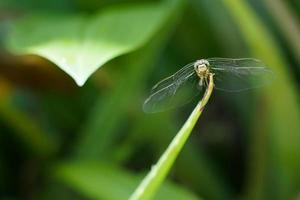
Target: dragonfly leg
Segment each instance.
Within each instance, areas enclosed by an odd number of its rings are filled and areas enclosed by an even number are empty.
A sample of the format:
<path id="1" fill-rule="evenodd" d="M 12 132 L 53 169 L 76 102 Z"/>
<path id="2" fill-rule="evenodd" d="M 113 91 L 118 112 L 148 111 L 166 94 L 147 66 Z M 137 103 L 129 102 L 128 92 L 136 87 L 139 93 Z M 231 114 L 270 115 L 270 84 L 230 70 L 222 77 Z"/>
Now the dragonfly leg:
<path id="1" fill-rule="evenodd" d="M 203 85 L 203 78 L 201 77 L 199 81 L 199 86 L 202 87 Z"/>
<path id="2" fill-rule="evenodd" d="M 208 73 L 208 77 L 207 75 L 204 79 L 205 83 L 205 86 L 208 86 L 209 84 L 209 77 L 210 75 L 214 76 L 214 74 L 212 73 Z"/>
<path id="3" fill-rule="evenodd" d="M 205 86 L 208 86 L 208 77 L 205 77 Z"/>

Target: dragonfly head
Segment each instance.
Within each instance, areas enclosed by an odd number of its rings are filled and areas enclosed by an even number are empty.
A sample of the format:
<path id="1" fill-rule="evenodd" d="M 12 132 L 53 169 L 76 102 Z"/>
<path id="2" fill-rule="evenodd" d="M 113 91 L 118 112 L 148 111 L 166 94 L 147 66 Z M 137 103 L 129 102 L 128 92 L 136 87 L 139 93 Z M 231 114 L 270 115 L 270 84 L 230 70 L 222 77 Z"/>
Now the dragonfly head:
<path id="1" fill-rule="evenodd" d="M 194 65 L 194 68 L 197 74 L 200 78 L 204 78 L 208 76 L 209 74 L 209 70 L 208 66 L 210 65 L 208 61 L 204 59 L 203 59 L 196 61 Z"/>

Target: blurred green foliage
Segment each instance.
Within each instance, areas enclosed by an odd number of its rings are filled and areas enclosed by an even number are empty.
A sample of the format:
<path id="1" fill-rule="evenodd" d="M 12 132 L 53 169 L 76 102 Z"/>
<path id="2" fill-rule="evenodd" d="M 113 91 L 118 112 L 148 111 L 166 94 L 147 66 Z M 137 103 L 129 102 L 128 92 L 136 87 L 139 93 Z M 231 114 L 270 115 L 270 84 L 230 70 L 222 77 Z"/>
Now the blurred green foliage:
<path id="1" fill-rule="evenodd" d="M 71 163 L 63 164 L 59 165 L 56 171 L 58 179 L 85 193 L 95 198 L 102 199 L 113 199 L 111 200 L 127 199 L 140 181 L 142 177 L 136 177 L 121 169 L 117 169 L 115 165 L 111 165 L 103 163 L 83 162 L 79 162 L 77 163 Z M 194 195 L 175 185 L 167 183 L 158 193 L 155 199 L 187 199 L 194 200 L 199 199 Z"/>
<path id="2" fill-rule="evenodd" d="M 134 190 L 140 179 L 156 161 L 186 119 L 195 102 L 178 109 L 151 115 L 143 113 L 141 108 L 151 86 L 159 80 L 173 73 L 187 63 L 206 57 L 256 57 L 265 62 L 277 74 L 273 85 L 253 91 L 241 93 L 215 92 L 193 134 L 176 162 L 168 181 L 161 189 L 156 199 L 294 199 L 300 196 L 300 157 L 299 153 L 300 129 L 299 81 L 300 77 L 299 48 L 299 38 L 295 36 L 300 26 L 300 4 L 296 1 L 280 2 L 252 0 L 245 1 L 223 0 L 182 0 L 146 1 L 128 0 L 59 0 L 48 1 L 26 0 L 2 0 L 0 4 L 0 39 L 1 43 L 0 78 L 0 199 L 126 199 Z M 47 58 L 72 75 L 87 77 L 102 65 L 90 78 L 83 87 L 78 87 L 71 78 L 56 66 L 45 59 L 31 55 L 14 56 L 8 52 L 8 43 L 22 53 L 36 54 Z M 55 59 L 62 59 L 74 61 L 65 66 Z M 27 16 L 35 16 L 35 21 L 31 20 Z M 36 41 L 42 45 L 34 46 Z"/>

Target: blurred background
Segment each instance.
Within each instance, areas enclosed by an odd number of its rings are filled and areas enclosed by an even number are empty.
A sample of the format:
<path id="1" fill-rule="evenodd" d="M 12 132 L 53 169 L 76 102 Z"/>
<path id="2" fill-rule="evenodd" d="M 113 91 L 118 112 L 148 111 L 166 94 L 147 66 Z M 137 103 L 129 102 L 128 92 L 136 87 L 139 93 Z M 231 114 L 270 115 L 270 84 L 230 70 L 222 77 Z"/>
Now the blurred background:
<path id="1" fill-rule="evenodd" d="M 142 109 L 143 102 L 149 94 L 150 88 L 158 81 L 173 73 L 186 64 L 201 58 L 216 57 L 254 57 L 260 59 L 275 72 L 276 78 L 272 85 L 247 92 L 233 93 L 215 91 L 192 134 L 176 162 L 168 179 L 155 198 L 162 199 L 300 199 L 300 89 L 300 2 L 296 0 L 285 1 L 277 0 L 250 0 L 246 1 L 224 0 L 167 0 L 163 1 L 111 0 L 1 0 L 0 7 L 0 199 L 101 199 L 108 200 L 127 199 L 139 182 L 157 160 L 185 121 L 198 100 L 177 109 L 155 114 L 145 114 Z M 147 39 L 127 52 L 108 61 L 91 76 L 83 87 L 79 87 L 71 77 L 47 59 L 34 55 L 27 55 L 24 50 L 19 57 L 7 41 L 22 45 L 36 42 L 35 31 L 45 30 L 60 37 L 61 30 L 43 21 L 54 19 L 63 23 L 68 16 L 78 17 L 82 15 L 91 18 L 111 7 L 129 7 L 147 4 L 163 5 L 161 18 L 157 19 L 160 24 Z M 36 16 L 41 22 L 26 25 L 28 14 Z M 18 35 L 10 28 L 23 19 L 23 25 Z M 67 38 L 82 32 L 67 31 L 62 33 Z M 131 32 L 129 23 L 127 28 L 118 34 L 125 36 Z M 149 25 L 145 22 L 134 28 L 144 30 Z M 38 42 L 47 43 L 51 38 L 42 36 Z M 108 19 L 114 25 L 114 19 Z"/>

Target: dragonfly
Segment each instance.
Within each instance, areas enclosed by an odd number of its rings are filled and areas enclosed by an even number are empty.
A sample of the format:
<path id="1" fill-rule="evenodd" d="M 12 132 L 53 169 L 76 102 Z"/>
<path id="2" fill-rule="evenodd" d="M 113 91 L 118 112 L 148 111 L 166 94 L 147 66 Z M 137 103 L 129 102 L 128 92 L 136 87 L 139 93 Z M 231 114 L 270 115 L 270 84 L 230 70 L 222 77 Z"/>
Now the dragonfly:
<path id="1" fill-rule="evenodd" d="M 240 58 L 236 59 L 232 58 L 209 58 L 207 59 L 201 59 L 188 64 L 172 75 L 158 82 L 151 90 L 150 96 L 144 101 L 143 108 L 144 112 L 149 113 L 153 113 L 160 112 L 184 105 L 192 100 L 202 92 L 204 92 L 208 84 L 210 74 L 213 74 L 214 82 L 214 89 L 230 92 L 239 92 L 263 86 L 271 83 L 274 78 L 274 74 L 272 70 L 267 67 L 262 61 L 252 58 Z"/>

